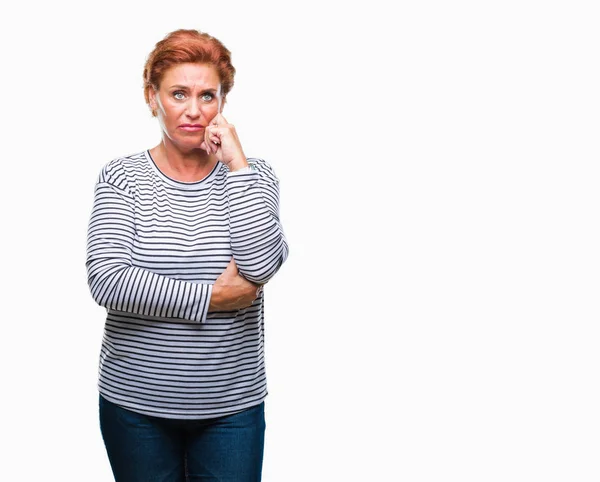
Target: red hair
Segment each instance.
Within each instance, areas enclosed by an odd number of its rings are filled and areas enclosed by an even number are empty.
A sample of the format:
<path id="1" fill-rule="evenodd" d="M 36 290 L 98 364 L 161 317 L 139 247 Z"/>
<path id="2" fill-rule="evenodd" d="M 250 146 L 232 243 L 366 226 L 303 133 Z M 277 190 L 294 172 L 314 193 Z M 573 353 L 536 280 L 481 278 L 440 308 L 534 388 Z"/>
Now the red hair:
<path id="1" fill-rule="evenodd" d="M 212 65 L 217 71 L 221 84 L 222 95 L 226 96 L 234 85 L 235 69 L 231 63 L 231 53 L 219 40 L 206 33 L 195 30 L 180 29 L 170 33 L 162 40 L 158 42 L 146 61 L 143 74 L 144 80 L 144 91 L 145 101 L 149 104 L 149 92 L 150 88 L 158 89 L 165 73 L 172 66 L 183 63 L 200 63 Z"/>

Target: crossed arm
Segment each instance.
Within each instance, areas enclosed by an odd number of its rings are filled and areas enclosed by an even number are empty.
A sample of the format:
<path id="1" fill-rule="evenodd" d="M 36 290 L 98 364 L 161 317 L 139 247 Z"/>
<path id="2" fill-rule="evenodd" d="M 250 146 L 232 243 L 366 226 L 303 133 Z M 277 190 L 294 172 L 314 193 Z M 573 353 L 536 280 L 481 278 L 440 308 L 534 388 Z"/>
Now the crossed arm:
<path id="1" fill-rule="evenodd" d="M 278 217 L 278 189 L 276 179 L 266 164 L 259 164 L 265 172 L 255 171 L 228 175 L 229 223 L 233 259 L 214 284 L 201 284 L 174 279 L 133 266 L 132 249 L 135 232 L 133 196 L 121 183 L 113 182 L 104 170 L 96 187 L 93 209 L 88 230 L 87 267 L 90 290 L 96 302 L 105 308 L 151 316 L 170 317 L 202 322 L 209 311 L 225 311 L 239 309 L 250 305 L 257 296 L 257 288 L 267 282 L 276 272 L 287 256 L 287 245 Z"/>

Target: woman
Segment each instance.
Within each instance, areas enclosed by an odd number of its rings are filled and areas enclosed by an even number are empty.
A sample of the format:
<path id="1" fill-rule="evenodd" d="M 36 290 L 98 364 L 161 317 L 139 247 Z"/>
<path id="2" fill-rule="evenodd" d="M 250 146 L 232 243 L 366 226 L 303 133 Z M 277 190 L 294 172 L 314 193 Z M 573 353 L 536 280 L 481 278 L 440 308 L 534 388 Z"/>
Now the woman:
<path id="1" fill-rule="evenodd" d="M 185 480 L 258 481 L 261 477 L 264 440 L 264 400 L 267 394 L 263 348 L 263 288 L 287 258 L 287 246 L 278 215 L 278 181 L 269 165 L 261 159 L 246 159 L 235 129 L 222 115 L 222 108 L 232 87 L 235 72 L 229 51 L 217 39 L 194 30 L 178 30 L 164 37 L 149 56 L 144 71 L 144 97 L 162 129 L 162 141 L 153 149 L 113 160 L 103 168 L 98 179 L 88 233 L 87 267 L 90 290 L 96 302 L 108 309 L 100 360 L 99 381 L 101 430 L 116 481 L 181 481 Z"/>

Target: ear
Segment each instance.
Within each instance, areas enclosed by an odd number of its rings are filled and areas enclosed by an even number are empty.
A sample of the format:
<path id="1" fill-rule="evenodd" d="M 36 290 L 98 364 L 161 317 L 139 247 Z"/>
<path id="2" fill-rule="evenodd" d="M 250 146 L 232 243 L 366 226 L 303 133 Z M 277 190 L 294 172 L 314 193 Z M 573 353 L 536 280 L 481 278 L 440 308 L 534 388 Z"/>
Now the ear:
<path id="1" fill-rule="evenodd" d="M 151 87 L 148 92 L 149 102 L 149 106 L 151 110 L 153 116 L 156 117 L 157 115 L 157 106 L 158 108 L 156 97 L 157 93 L 153 86 Z"/>

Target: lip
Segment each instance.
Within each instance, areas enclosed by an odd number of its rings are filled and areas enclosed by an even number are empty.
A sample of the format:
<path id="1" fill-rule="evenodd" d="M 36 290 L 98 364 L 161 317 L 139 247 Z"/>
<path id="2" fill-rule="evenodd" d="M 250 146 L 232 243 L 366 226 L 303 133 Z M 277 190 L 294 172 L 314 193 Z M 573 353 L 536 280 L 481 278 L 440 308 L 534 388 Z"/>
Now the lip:
<path id="1" fill-rule="evenodd" d="M 187 132 L 196 132 L 201 130 L 205 127 L 199 124 L 183 124 L 179 126 L 179 128 Z"/>

